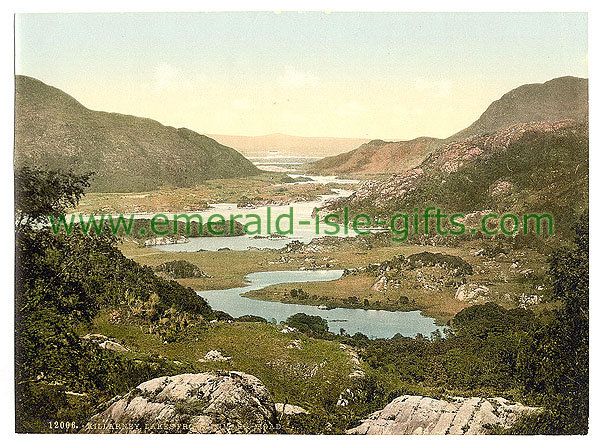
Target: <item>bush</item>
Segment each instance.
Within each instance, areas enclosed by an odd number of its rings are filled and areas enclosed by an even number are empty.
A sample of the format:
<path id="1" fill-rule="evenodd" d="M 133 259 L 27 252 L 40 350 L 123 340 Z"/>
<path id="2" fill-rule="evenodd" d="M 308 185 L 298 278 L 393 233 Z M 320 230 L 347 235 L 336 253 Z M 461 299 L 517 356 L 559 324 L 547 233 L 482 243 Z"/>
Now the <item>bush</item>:
<path id="1" fill-rule="evenodd" d="M 313 316 L 307 315 L 303 313 L 297 313 L 287 318 L 286 323 L 288 326 L 299 329 L 299 330 L 310 333 L 312 332 L 317 333 L 324 333 L 329 331 L 328 324 L 326 320 L 318 316 Z"/>

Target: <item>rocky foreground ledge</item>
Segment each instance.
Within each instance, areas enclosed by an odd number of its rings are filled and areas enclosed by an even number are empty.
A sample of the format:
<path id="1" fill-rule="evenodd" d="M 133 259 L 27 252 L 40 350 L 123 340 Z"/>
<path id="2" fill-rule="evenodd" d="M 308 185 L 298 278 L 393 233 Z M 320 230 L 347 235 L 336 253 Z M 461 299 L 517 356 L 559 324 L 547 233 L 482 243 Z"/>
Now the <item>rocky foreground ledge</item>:
<path id="1" fill-rule="evenodd" d="M 420 434 L 438 435 L 487 434 L 488 427 L 497 426 L 506 428 L 511 426 L 522 415 L 538 409 L 511 402 L 501 398 L 484 399 L 475 397 L 471 398 L 455 398 L 450 401 L 439 400 L 427 397 L 405 395 L 395 399 L 381 410 L 374 413 L 357 427 L 349 430 L 347 434 L 372 434 L 413 435 Z"/>
<path id="2" fill-rule="evenodd" d="M 270 393 L 256 377 L 240 372 L 210 372 L 212 373 L 186 374 L 156 378 L 143 383 L 124 396 L 113 399 L 107 409 L 91 418 L 81 433 L 270 433 L 276 429 L 276 409 Z"/>
<path id="3" fill-rule="evenodd" d="M 303 408 L 274 402 L 269 392 L 258 378 L 245 373 L 232 371 L 228 372 L 211 372 L 161 377 L 142 383 L 126 395 L 114 398 L 103 411 L 93 416 L 81 433 L 273 433 L 278 431 L 277 412 L 293 417 L 308 413 Z M 478 398 L 454 398 L 448 401 L 419 396 L 404 395 L 395 399 L 381 410 L 374 413 L 357 427 L 349 430 L 347 434 L 485 434 L 490 426 L 509 427 L 522 415 L 537 410 L 499 398 L 486 399 Z"/>

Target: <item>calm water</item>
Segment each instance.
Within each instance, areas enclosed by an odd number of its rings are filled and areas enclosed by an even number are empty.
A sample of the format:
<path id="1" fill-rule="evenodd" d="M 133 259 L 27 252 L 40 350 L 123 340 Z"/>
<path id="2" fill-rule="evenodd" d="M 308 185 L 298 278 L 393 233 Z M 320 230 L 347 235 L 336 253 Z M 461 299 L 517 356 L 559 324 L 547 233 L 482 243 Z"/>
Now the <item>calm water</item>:
<path id="1" fill-rule="evenodd" d="M 247 286 L 222 290 L 211 290 L 198 292 L 214 309 L 223 311 L 234 317 L 239 317 L 245 315 L 253 315 L 260 316 L 270 321 L 274 319 L 279 322 L 284 321 L 291 315 L 302 312 L 306 314 L 319 316 L 327 320 L 331 332 L 338 333 L 341 327 L 350 335 L 360 332 L 372 338 L 391 338 L 397 333 L 412 337 L 419 333 L 426 336 L 440 327 L 435 325 L 434 319 L 423 316 L 419 311 L 397 312 L 378 310 L 372 310 L 339 308 L 328 310 L 320 309 L 314 306 L 263 301 L 246 298 L 240 295 L 252 290 L 257 290 L 268 286 L 277 284 L 336 280 L 341 277 L 343 270 L 312 270 L 310 271 L 276 271 L 251 273 L 246 276 Z"/>
<path id="2" fill-rule="evenodd" d="M 264 301 L 241 297 L 244 293 L 277 284 L 336 280 L 342 276 L 342 270 L 317 270 L 313 271 L 289 271 L 257 272 L 248 274 L 245 278 L 249 285 L 233 289 L 198 291 L 199 295 L 206 299 L 213 309 L 223 311 L 234 317 L 253 315 L 280 322 L 297 313 L 320 316 L 327 320 L 331 332 L 338 333 L 341 327 L 350 335 L 360 332 L 372 338 L 389 338 L 398 333 L 412 337 L 420 333 L 426 336 L 440 327 L 435 325 L 434 319 L 423 316 L 419 311 L 403 312 L 339 308 L 328 310 L 320 309 L 315 306 Z M 246 250 L 250 248 L 264 248 L 281 249 L 292 240 L 298 240 L 307 243 L 316 237 L 323 236 L 315 234 L 314 222 L 311 226 L 295 225 L 294 234 L 284 238 L 267 239 L 250 236 L 224 237 L 207 237 L 191 238 L 188 243 L 160 246 L 156 248 L 166 251 L 193 251 L 204 250 L 215 251 L 221 248 L 228 248 L 232 250 Z M 318 201 L 293 203 L 295 222 L 311 219 L 311 215 L 315 207 L 323 207 L 324 201 L 332 198 L 352 194 L 351 190 L 335 189 L 336 195 L 321 196 Z M 236 204 L 221 203 L 212 205 L 211 209 L 199 212 L 205 219 L 212 214 L 219 213 L 226 217 L 230 214 L 259 214 L 265 220 L 267 206 L 254 209 L 238 209 Z M 354 183 L 354 180 L 341 180 L 335 177 L 311 176 L 313 182 L 324 183 L 335 182 Z M 279 215 L 289 212 L 289 205 L 271 207 L 272 221 Z M 349 236 L 355 235 L 353 231 L 349 231 Z"/>
<path id="3" fill-rule="evenodd" d="M 258 238 L 253 235 L 247 235 L 228 237 L 198 237 L 190 238 L 188 243 L 157 246 L 156 248 L 164 251 L 179 252 L 183 251 L 192 252 L 200 250 L 214 251 L 224 248 L 236 251 L 246 250 L 250 248 L 260 248 L 281 249 L 293 240 L 297 240 L 308 243 L 314 238 L 323 236 L 323 233 L 315 234 L 315 220 L 311 217 L 315 207 L 322 207 L 326 200 L 350 195 L 353 191 L 340 189 L 334 189 L 335 195 L 326 195 L 320 196 L 318 201 L 298 202 L 281 206 L 263 206 L 255 208 L 238 208 L 236 203 L 225 203 L 213 204 L 210 209 L 198 212 L 206 222 L 210 215 L 219 214 L 228 219 L 230 215 L 240 214 L 244 215 L 251 214 L 260 215 L 263 235 Z M 274 238 L 263 238 L 266 234 L 267 208 L 270 208 L 272 225 L 274 229 L 274 222 L 279 215 L 290 214 L 290 207 L 293 207 L 293 217 L 294 221 L 293 234 L 284 237 Z M 301 225 L 297 223 L 302 220 L 311 221 L 311 225 Z M 317 177 L 317 180 L 333 179 L 336 177 Z M 282 226 L 283 230 L 288 229 L 287 220 Z M 349 231 L 348 237 L 356 235 L 353 231 Z M 239 222 L 243 224 L 247 222 L 243 217 Z"/>

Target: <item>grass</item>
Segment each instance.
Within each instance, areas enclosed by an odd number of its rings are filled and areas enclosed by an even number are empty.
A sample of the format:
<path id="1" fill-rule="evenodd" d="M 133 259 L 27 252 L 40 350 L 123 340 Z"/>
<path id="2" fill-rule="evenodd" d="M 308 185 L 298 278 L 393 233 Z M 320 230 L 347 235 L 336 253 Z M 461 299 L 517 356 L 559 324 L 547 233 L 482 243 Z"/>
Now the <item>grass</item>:
<path id="1" fill-rule="evenodd" d="M 101 333 L 122 343 L 132 350 L 122 354 L 141 360 L 157 356 L 173 363 L 191 373 L 236 370 L 256 376 L 272 394 L 275 401 L 298 405 L 311 412 L 311 416 L 328 420 L 338 398 L 344 392 L 362 383 L 361 379 L 348 376 L 356 369 L 362 370 L 367 378 L 376 383 L 385 399 L 404 394 L 411 394 L 442 398 L 452 394 L 486 396 L 488 389 L 474 389 L 470 392 L 430 386 L 403 380 L 400 375 L 384 367 L 373 369 L 366 363 L 354 364 L 348 353 L 341 348 L 341 338 L 317 339 L 298 332 L 282 333 L 282 326 L 260 322 L 206 322 L 184 329 L 175 342 L 164 343 L 158 335 L 130 322 L 112 323 L 106 308 L 81 333 Z M 178 279 L 180 283 L 198 290 L 230 288 L 243 285 L 245 276 L 250 272 L 276 270 L 297 270 L 301 268 L 326 267 L 338 269 L 356 268 L 390 259 L 397 254 L 406 256 L 424 251 L 444 253 L 459 256 L 472 265 L 474 273 L 467 281 L 487 285 L 494 300 L 507 292 L 514 294 L 531 291 L 538 282 L 537 278 L 524 278 L 518 271 L 527 268 L 539 273 L 545 268 L 544 257 L 532 250 L 514 250 L 509 255 L 492 259 L 475 254 L 489 241 L 473 240 L 454 247 L 407 245 L 395 245 L 373 249 L 356 248 L 356 244 L 336 244 L 331 251 L 315 253 L 284 253 L 264 250 L 236 251 L 168 252 L 150 248 L 142 248 L 130 242 L 121 244 L 122 253 L 142 264 L 153 266 L 172 260 L 185 260 L 197 266 L 213 278 Z M 348 296 L 357 296 L 361 305 L 366 297 L 369 301 L 369 307 L 393 310 L 412 310 L 417 308 L 443 324 L 469 304 L 454 299 L 455 288 L 433 292 L 416 287 L 380 292 L 371 289 L 377 277 L 360 272 L 335 281 L 277 285 L 253 292 L 249 297 L 289 302 L 284 296 L 285 291 L 295 287 L 304 289 L 312 297 L 300 303 L 319 305 L 346 306 Z M 385 404 L 380 401 L 372 407 L 366 405 L 341 424 L 343 429 Z M 209 350 L 217 350 L 231 360 L 221 362 L 199 362 Z M 505 299 L 503 306 L 514 306 L 513 302 Z M 404 294 L 412 299 L 408 302 L 400 300 Z M 519 263 L 518 270 L 512 267 L 515 260 Z M 299 340 L 302 349 L 293 348 Z"/>
<path id="2" fill-rule="evenodd" d="M 123 342 L 131 351 L 126 355 L 143 358 L 148 355 L 158 355 L 171 361 L 188 364 L 194 372 L 217 370 L 234 370 L 249 373 L 260 379 L 270 391 L 277 402 L 287 401 L 291 404 L 299 405 L 307 409 L 322 407 L 324 399 L 336 398 L 352 379 L 347 376 L 358 367 L 352 364 L 348 356 L 340 347 L 340 342 L 311 338 L 299 332 L 281 333 L 281 326 L 257 322 L 208 323 L 185 330 L 181 339 L 165 345 L 157 335 L 146 333 L 142 327 L 126 324 L 114 324 L 109 321 L 109 311 L 103 311 L 91 324 L 80 332 L 100 333 Z M 231 357 L 230 361 L 214 362 L 198 362 L 209 350 L 218 350 L 225 356 Z M 291 342 L 297 339 L 301 341 L 302 349 L 288 348 Z"/>
<path id="3" fill-rule="evenodd" d="M 532 250 L 513 251 L 509 257 L 492 259 L 474 254 L 488 241 L 468 241 L 457 247 L 399 245 L 367 250 L 348 249 L 342 244 L 337 251 L 314 253 L 283 253 L 261 250 L 239 251 L 168 252 L 150 248 L 139 248 L 132 244 L 125 244 L 121 247 L 124 254 L 143 264 L 155 266 L 166 261 L 185 260 L 197 266 L 213 278 L 191 278 L 177 280 L 183 285 L 197 290 L 224 289 L 245 285 L 244 277 L 251 272 L 264 271 L 309 269 L 314 268 L 347 269 L 362 267 L 387 260 L 398 255 L 407 256 L 424 251 L 445 253 L 461 257 L 473 266 L 473 275 L 467 277 L 467 282 L 485 285 L 489 288 L 490 299 L 507 307 L 514 307 L 514 297 L 523 294 L 541 294 L 536 288 L 540 283 L 535 273 L 533 278 L 525 279 L 519 271 L 530 269 L 537 273 L 545 269 L 544 256 Z M 380 292 L 372 289 L 377 277 L 362 273 L 357 275 L 343 277 L 335 281 L 276 285 L 247 293 L 247 297 L 263 300 L 335 307 L 354 307 L 403 311 L 422 310 L 424 315 L 435 318 L 438 324 L 445 325 L 457 313 L 471 304 L 455 299 L 456 288 L 448 287 L 437 290 L 428 290 L 408 279 L 400 288 Z M 311 296 L 307 300 L 293 300 L 285 295 L 291 288 L 301 288 Z M 358 297 L 358 304 L 348 302 L 350 296 Z M 513 261 L 518 262 L 518 268 L 513 268 Z M 366 298 L 369 303 L 368 307 L 363 304 Z"/>
<path id="4" fill-rule="evenodd" d="M 353 363 L 348 352 L 342 349 L 339 341 L 312 338 L 300 332 L 282 333 L 282 326 L 259 322 L 226 322 L 208 323 L 186 329 L 179 340 L 165 344 L 157 335 L 148 333 L 142 327 L 125 323 L 111 323 L 109 310 L 104 310 L 86 327 L 82 327 L 79 334 L 99 333 L 114 339 L 128 347 L 131 351 L 119 354 L 142 361 L 151 357 L 163 359 L 176 365 L 187 373 L 199 373 L 207 371 L 241 371 L 257 377 L 271 393 L 275 402 L 284 402 L 302 407 L 316 416 L 325 416 L 344 391 L 358 384 L 357 378 L 350 378 L 348 374 L 360 368 L 366 376 L 378 383 L 385 395 L 414 394 L 442 398 L 449 390 L 431 387 L 404 381 L 394 374 L 383 369 L 374 369 L 362 362 L 358 365 Z M 232 359 L 227 361 L 211 362 L 198 362 L 209 350 L 217 350 Z M 288 348 L 294 340 L 299 340 L 302 348 Z M 365 413 L 359 414 L 359 419 L 370 412 L 365 407 Z"/>
<path id="5" fill-rule="evenodd" d="M 374 278 L 363 276 L 351 276 L 328 282 L 314 282 L 293 284 L 277 285 L 246 293 L 245 297 L 263 300 L 281 301 L 291 303 L 300 303 L 308 305 L 324 305 L 330 307 L 343 307 L 362 308 L 395 311 L 409 311 L 420 310 L 426 316 L 435 318 L 437 324 L 444 325 L 456 314 L 469 304 L 454 299 L 454 291 L 430 292 L 420 289 L 408 290 L 404 289 L 381 292 L 372 290 Z M 285 295 L 291 288 L 300 288 L 312 296 L 304 300 L 291 299 Z M 358 297 L 358 304 L 353 304 L 347 299 L 353 296 Z M 405 303 L 404 298 L 409 296 L 409 301 Z M 364 299 L 368 300 L 369 304 L 365 306 Z"/>
<path id="6" fill-rule="evenodd" d="M 249 292 L 244 296 L 256 299 L 329 306 L 354 307 L 400 311 L 422 310 L 424 315 L 435 318 L 437 323 L 443 325 L 447 324 L 452 317 L 471 303 L 455 299 L 456 287 L 444 287 L 439 290 L 429 290 L 422 287 L 414 280 L 407 279 L 399 289 L 390 288 L 386 291 L 376 291 L 372 288 L 377 278 L 366 273 L 341 278 L 335 281 L 327 282 L 292 283 L 277 285 Z M 400 254 L 406 256 L 422 251 L 441 252 L 461 257 L 473 266 L 474 274 L 466 277 L 467 282 L 485 285 L 489 288 L 489 299 L 509 308 L 515 307 L 514 298 L 523 294 L 543 294 L 535 287 L 544 283 L 535 276 L 525 279 L 520 271 L 529 269 L 537 273 L 545 270 L 545 257 L 533 250 L 515 251 L 512 258 L 500 259 L 490 259 L 475 255 L 475 248 L 482 246 L 481 241 L 467 243 L 457 248 L 426 246 L 402 246 L 372 250 L 358 256 L 351 252 L 340 252 L 327 254 L 338 262 L 336 267 L 347 268 L 351 262 L 353 267 L 364 266 L 369 263 L 379 263 Z M 301 300 L 289 298 L 288 292 L 294 288 L 303 290 L 311 296 Z M 358 303 L 352 303 L 347 299 L 352 296 L 358 297 Z M 427 275 L 428 268 L 421 268 L 420 271 Z M 518 267 L 513 268 L 513 260 L 518 261 Z M 364 299 L 368 299 L 368 305 L 364 304 Z M 409 303 L 404 300 L 409 297 Z"/>
<path id="7" fill-rule="evenodd" d="M 165 262 L 175 260 L 185 260 L 199 267 L 204 273 L 209 274 L 213 278 L 194 278 L 178 279 L 179 283 L 197 290 L 224 289 L 241 286 L 245 283 L 244 278 L 247 274 L 257 271 L 265 271 L 281 269 L 277 264 L 269 264 L 270 261 L 275 261 L 278 257 L 277 253 L 266 251 L 232 251 L 174 252 L 169 252 L 151 248 L 140 248 L 132 243 L 124 243 L 121 247 L 122 252 L 139 263 L 153 267 Z"/>
<path id="8" fill-rule="evenodd" d="M 186 212 L 207 209 L 210 203 L 248 203 L 257 205 L 275 203 L 285 204 L 295 201 L 309 201 L 316 200 L 319 195 L 330 194 L 332 189 L 340 186 L 333 184 L 285 184 L 286 174 L 269 172 L 255 176 L 242 178 L 205 180 L 197 186 L 190 188 L 165 188 L 146 192 L 124 193 L 89 193 L 84 196 L 79 204 L 72 212 L 79 213 L 145 213 Z"/>

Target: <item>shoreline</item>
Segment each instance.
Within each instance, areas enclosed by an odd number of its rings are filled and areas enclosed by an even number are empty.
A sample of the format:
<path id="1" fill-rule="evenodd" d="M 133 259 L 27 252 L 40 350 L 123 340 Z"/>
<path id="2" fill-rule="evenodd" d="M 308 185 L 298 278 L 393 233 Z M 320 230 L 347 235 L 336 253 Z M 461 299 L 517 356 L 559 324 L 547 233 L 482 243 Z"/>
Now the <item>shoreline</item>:
<path id="1" fill-rule="evenodd" d="M 325 311 L 341 308 L 341 309 L 385 311 L 390 312 L 408 312 L 419 311 L 422 316 L 434 319 L 436 325 L 441 328 L 448 327 L 449 320 L 454 316 L 449 316 L 445 317 L 434 311 L 428 311 L 428 308 L 420 306 L 414 302 L 405 305 L 401 304 L 393 304 L 387 305 L 375 304 L 366 306 L 362 304 L 353 305 L 340 302 L 331 303 L 331 301 L 323 300 L 315 300 L 309 299 L 305 300 L 290 298 L 282 298 L 276 297 L 271 293 L 267 299 L 262 293 L 270 286 L 259 289 L 246 292 L 242 296 L 253 300 L 269 302 L 276 302 L 293 305 L 295 304 L 311 306 L 318 308 L 325 307 Z M 304 282 L 304 284 L 313 284 L 317 282 Z M 294 285 L 294 283 L 287 283 L 281 285 Z M 194 290 L 200 293 L 200 290 Z"/>

